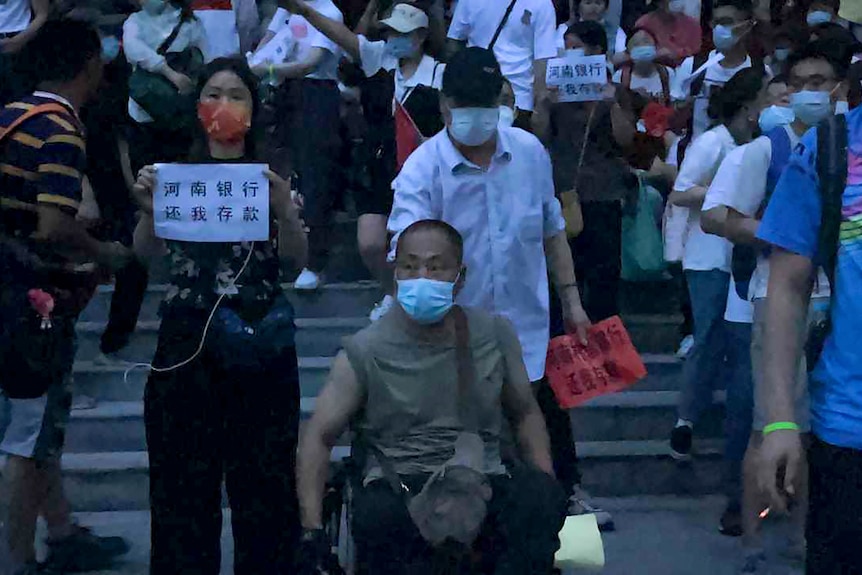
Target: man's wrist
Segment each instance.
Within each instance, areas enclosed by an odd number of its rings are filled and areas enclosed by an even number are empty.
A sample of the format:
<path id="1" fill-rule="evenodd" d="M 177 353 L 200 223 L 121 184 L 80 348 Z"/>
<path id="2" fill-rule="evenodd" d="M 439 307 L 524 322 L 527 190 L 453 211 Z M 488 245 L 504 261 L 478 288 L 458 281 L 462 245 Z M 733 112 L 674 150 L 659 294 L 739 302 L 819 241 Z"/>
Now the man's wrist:
<path id="1" fill-rule="evenodd" d="M 799 425 L 791 421 L 777 421 L 772 423 L 765 425 L 762 431 L 764 437 L 772 433 L 779 431 L 793 431 L 799 433 L 800 429 Z"/>

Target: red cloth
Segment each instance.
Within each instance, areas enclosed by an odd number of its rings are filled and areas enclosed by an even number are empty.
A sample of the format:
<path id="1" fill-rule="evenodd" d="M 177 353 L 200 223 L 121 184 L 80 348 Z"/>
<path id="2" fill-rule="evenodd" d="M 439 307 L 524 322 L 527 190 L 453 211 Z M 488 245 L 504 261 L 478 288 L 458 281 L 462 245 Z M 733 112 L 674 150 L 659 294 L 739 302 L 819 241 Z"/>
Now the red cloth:
<path id="1" fill-rule="evenodd" d="M 650 136 L 661 138 L 669 128 L 671 119 L 675 113 L 673 108 L 654 102 L 650 102 L 643 110 L 641 116 L 647 131 Z"/>
<path id="2" fill-rule="evenodd" d="M 394 116 L 395 126 L 397 158 L 397 167 L 399 171 L 410 155 L 420 146 L 424 138 L 410 115 L 401 103 L 395 100 L 395 112 Z"/>
<path id="3" fill-rule="evenodd" d="M 666 19 L 654 12 L 645 15 L 637 20 L 635 28 L 645 29 L 657 39 L 659 49 L 669 49 L 677 58 L 677 65 L 683 61 L 686 57 L 693 56 L 700 51 L 702 40 L 702 30 L 699 22 L 684 14 L 674 14 L 672 19 Z"/>
<path id="4" fill-rule="evenodd" d="M 557 337 L 551 340 L 548 350 L 546 369 L 546 375 L 560 406 L 565 409 L 573 408 L 593 398 L 621 390 L 632 385 L 647 375 L 647 371 L 620 318 L 615 316 L 592 326 L 589 331 L 587 345 L 582 344 L 576 336 L 568 335 Z"/>

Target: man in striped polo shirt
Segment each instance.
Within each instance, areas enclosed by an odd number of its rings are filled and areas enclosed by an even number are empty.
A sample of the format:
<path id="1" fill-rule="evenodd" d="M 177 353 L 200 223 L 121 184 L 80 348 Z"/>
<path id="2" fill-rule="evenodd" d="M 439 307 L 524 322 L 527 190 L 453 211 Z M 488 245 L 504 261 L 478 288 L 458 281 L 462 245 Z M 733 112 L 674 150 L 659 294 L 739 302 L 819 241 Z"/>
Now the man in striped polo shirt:
<path id="1" fill-rule="evenodd" d="M 106 568 L 113 557 L 128 550 L 124 540 L 99 538 L 73 523 L 62 489 L 60 463 L 71 400 L 67 384 L 74 357 L 75 341 L 74 322 L 92 291 L 94 266 L 116 269 L 126 263 L 130 255 L 124 246 L 94 240 L 75 218 L 82 195 L 82 174 L 86 164 L 86 147 L 78 110 L 95 95 L 102 75 L 101 42 L 97 32 L 83 22 L 60 20 L 46 23 L 23 53 L 40 90 L 0 110 L 0 366 L 0 451 L 8 456 L 5 472 L 9 492 L 8 539 L 13 575 L 28 575 L 42 568 L 35 563 L 34 540 L 37 515 L 41 514 L 48 525 L 49 567 L 63 573 Z"/>

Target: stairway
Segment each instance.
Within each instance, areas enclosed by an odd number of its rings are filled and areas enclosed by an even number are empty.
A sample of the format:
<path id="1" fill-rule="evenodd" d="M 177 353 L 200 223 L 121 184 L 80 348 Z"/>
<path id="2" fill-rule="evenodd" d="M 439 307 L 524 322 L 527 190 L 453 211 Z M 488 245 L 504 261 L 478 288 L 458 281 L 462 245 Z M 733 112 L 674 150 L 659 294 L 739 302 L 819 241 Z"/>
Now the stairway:
<path id="1" fill-rule="evenodd" d="M 698 494 L 718 492 L 721 473 L 720 455 L 724 393 L 715 392 L 715 403 L 698 426 L 697 457 L 694 464 L 681 468 L 667 456 L 667 437 L 675 418 L 681 363 L 670 354 L 678 341 L 679 316 L 657 312 L 660 307 L 668 308 L 667 286 L 648 286 L 627 286 L 623 296 L 624 308 L 644 310 L 655 313 L 624 313 L 624 320 L 647 365 L 649 376 L 630 390 L 596 399 L 571 412 L 585 487 L 596 495 L 611 496 L 674 493 Z M 75 510 L 94 511 L 145 509 L 148 504 L 146 443 L 143 422 L 143 393 L 147 370 L 134 370 L 124 379 L 123 369 L 93 365 L 107 313 L 112 287 L 101 287 L 79 322 L 79 352 L 74 368 L 75 390 L 100 400 L 96 409 L 73 412 L 68 429 L 64 461 L 66 489 Z M 339 349 L 341 339 L 367 325 L 367 313 L 380 296 L 377 284 L 362 281 L 329 285 L 313 294 L 288 293 L 297 310 L 297 340 L 301 382 L 303 418 L 307 418 L 314 409 L 314 399 L 324 384 L 332 359 Z M 158 324 L 157 309 L 166 287 L 152 284 L 147 293 L 138 329 L 130 346 L 130 355 L 145 362 L 151 357 L 156 345 Z M 345 445 L 333 452 L 336 459 L 344 455 L 347 451 Z"/>

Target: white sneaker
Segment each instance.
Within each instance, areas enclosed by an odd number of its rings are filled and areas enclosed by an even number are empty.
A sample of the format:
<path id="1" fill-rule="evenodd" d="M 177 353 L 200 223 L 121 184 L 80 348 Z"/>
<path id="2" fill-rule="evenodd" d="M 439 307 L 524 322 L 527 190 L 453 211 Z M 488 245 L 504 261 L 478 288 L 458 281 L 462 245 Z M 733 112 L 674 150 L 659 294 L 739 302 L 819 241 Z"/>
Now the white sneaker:
<path id="1" fill-rule="evenodd" d="M 676 357 L 680 359 L 684 359 L 688 356 L 692 349 L 694 344 L 694 339 L 693 335 L 687 335 L 682 341 L 678 350 L 676 353 Z"/>
<path id="2" fill-rule="evenodd" d="M 304 291 L 312 291 L 318 289 L 322 282 L 319 274 L 316 273 L 305 267 L 294 283 L 294 289 Z"/>
<path id="3" fill-rule="evenodd" d="M 392 307 L 396 300 L 390 295 L 386 295 L 381 301 L 377 303 L 370 313 L 369 318 L 371 322 L 375 322 L 382 318 Z"/>

